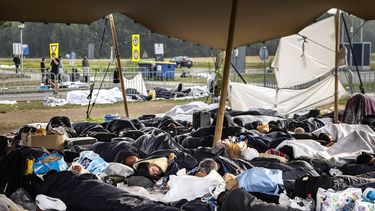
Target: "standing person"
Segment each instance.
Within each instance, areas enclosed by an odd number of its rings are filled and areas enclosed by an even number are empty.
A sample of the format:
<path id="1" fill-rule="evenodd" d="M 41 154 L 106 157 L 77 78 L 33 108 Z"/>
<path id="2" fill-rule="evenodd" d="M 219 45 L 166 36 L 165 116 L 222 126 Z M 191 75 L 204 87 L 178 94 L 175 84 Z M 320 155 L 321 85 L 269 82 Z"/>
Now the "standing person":
<path id="1" fill-rule="evenodd" d="M 13 59 L 13 61 L 16 67 L 16 74 L 18 74 L 18 70 L 21 63 L 21 61 L 18 55 L 15 55 Z"/>
<path id="2" fill-rule="evenodd" d="M 54 94 L 57 94 L 58 92 L 59 86 L 58 82 L 59 64 L 60 62 L 58 58 L 56 58 L 56 54 L 54 53 L 52 53 L 51 68 L 50 76 L 51 80 L 50 82 L 52 86 L 54 89 Z"/>
<path id="3" fill-rule="evenodd" d="M 59 72 L 58 70 L 59 74 L 58 78 L 59 82 L 60 82 L 62 78 L 62 75 L 65 74 L 63 68 L 64 68 L 63 65 L 62 57 L 60 56 L 58 57 L 59 61 L 59 65 L 58 68 Z"/>
<path id="4" fill-rule="evenodd" d="M 42 81 L 40 81 L 46 85 L 48 83 L 47 76 L 47 71 L 45 65 L 45 59 L 43 56 L 40 63 L 40 68 L 42 76 Z"/>
<path id="5" fill-rule="evenodd" d="M 84 78 L 84 82 L 87 83 L 91 80 L 89 80 L 90 74 L 90 69 L 88 59 L 86 55 L 82 61 L 83 73 Z"/>

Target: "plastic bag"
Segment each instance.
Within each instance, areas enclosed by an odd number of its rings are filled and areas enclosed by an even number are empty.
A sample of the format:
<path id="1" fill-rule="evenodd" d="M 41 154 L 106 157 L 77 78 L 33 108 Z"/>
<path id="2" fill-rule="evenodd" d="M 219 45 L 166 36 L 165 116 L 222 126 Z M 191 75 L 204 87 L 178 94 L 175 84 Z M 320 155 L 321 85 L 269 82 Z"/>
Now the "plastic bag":
<path id="1" fill-rule="evenodd" d="M 345 190 L 336 192 L 330 189 L 326 190 L 322 188 L 319 188 L 317 194 L 317 199 L 316 197 L 317 205 L 316 210 L 327 211 L 331 211 L 351 210 L 353 209 L 355 205 L 355 201 L 362 198 L 362 190 L 359 188 L 349 188 Z"/>
<path id="2" fill-rule="evenodd" d="M 53 154 L 49 155 L 45 155 L 37 159 L 36 160 L 33 165 L 33 169 L 35 174 L 44 174 L 51 170 L 61 171 L 66 170 L 68 169 L 68 165 L 65 162 L 62 155 L 58 154 Z"/>
<path id="3" fill-rule="evenodd" d="M 120 163 L 118 163 L 110 162 L 109 164 L 108 162 L 108 166 L 103 172 L 102 177 L 110 175 L 119 175 L 125 177 L 125 178 L 130 176 L 134 174 L 134 170 L 132 168 Z"/>
<path id="4" fill-rule="evenodd" d="M 80 154 L 80 156 L 77 162 L 81 164 L 87 171 L 98 176 L 104 173 L 104 170 L 108 167 L 108 163 L 105 161 L 97 154 L 92 151 L 82 151 Z"/>
<path id="5" fill-rule="evenodd" d="M 298 197 L 293 198 L 295 199 L 290 199 L 285 193 L 281 193 L 279 199 L 279 203 L 281 206 L 295 208 L 293 209 L 298 209 L 302 211 L 306 211 L 315 210 L 315 203 L 311 196 L 305 199 Z"/>
<path id="6" fill-rule="evenodd" d="M 21 188 L 20 188 L 15 191 L 15 192 L 11 194 L 9 198 L 15 203 L 21 206 L 25 209 L 31 211 L 35 211 L 37 207 L 36 203 L 32 200 L 30 196 L 25 189 Z"/>

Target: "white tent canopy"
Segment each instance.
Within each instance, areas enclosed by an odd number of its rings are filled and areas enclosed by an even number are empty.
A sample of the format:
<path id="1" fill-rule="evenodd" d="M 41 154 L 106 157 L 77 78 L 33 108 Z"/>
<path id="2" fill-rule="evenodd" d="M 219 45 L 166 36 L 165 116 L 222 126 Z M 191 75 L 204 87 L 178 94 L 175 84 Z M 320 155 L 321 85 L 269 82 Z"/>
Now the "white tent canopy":
<path id="1" fill-rule="evenodd" d="M 311 107 L 325 105 L 334 101 L 334 77 L 332 76 L 308 88 L 299 90 L 285 89 L 280 89 L 280 90 L 252 85 L 230 82 L 229 99 L 232 109 L 236 111 L 246 111 L 252 108 L 259 108 L 259 107 L 271 109 L 277 109 L 283 116 L 294 112 L 300 110 Z M 340 83 L 339 86 L 339 97 L 343 96 L 346 92 Z"/>
<path id="2" fill-rule="evenodd" d="M 334 17 L 330 17 L 315 24 L 308 26 L 297 34 L 281 38 L 279 46 L 272 65 L 274 67 L 278 88 L 286 88 L 305 83 L 316 79 L 324 75 L 335 68 L 335 22 Z"/>
<path id="3" fill-rule="evenodd" d="M 290 89 L 293 86 L 305 84 L 311 82 L 327 74 L 335 68 L 335 28 L 334 17 L 330 17 L 303 29 L 297 34 L 281 38 L 278 50 L 273 63 L 277 84 L 277 89 L 234 83 L 230 83 L 230 90 L 229 99 L 233 110 L 241 111 L 245 111 L 251 108 L 261 107 L 265 108 L 276 109 L 282 114 L 285 115 L 308 107 L 319 106 L 334 102 L 334 96 L 335 76 L 330 76 L 322 80 L 307 88 L 298 90 Z M 338 86 L 339 96 L 345 95 L 346 91 L 339 82 Z"/>

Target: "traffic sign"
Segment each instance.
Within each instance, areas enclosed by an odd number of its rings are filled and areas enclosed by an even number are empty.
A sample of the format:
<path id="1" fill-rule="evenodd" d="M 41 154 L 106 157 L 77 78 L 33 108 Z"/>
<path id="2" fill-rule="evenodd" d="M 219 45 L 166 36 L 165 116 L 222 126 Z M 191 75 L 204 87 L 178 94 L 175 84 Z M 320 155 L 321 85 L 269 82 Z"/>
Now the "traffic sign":
<path id="1" fill-rule="evenodd" d="M 133 34 L 132 37 L 132 61 L 135 62 L 139 62 L 140 60 L 140 35 L 138 34 Z"/>
<path id="2" fill-rule="evenodd" d="M 16 55 L 21 55 L 21 50 L 22 52 L 21 48 L 22 50 L 21 45 L 21 43 L 13 43 L 13 54 Z"/>
<path id="3" fill-rule="evenodd" d="M 163 43 L 155 43 L 154 45 L 155 51 L 155 55 L 164 55 L 164 52 Z"/>
<path id="4" fill-rule="evenodd" d="M 49 44 L 50 50 L 50 58 L 52 58 L 52 53 L 55 53 L 56 57 L 60 56 L 59 55 L 59 43 L 51 43 Z"/>

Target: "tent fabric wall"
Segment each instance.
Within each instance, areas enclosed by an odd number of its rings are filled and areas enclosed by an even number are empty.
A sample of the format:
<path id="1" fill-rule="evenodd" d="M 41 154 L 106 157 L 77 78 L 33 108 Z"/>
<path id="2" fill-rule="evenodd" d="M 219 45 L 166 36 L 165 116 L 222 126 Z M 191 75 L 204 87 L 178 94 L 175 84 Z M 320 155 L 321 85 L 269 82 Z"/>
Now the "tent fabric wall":
<path id="1" fill-rule="evenodd" d="M 306 83 L 314 80 L 326 74 L 335 68 L 335 20 L 333 16 L 312 25 L 308 26 L 297 34 L 281 38 L 279 46 L 272 65 L 274 67 L 278 88 L 286 88 Z"/>
<path id="2" fill-rule="evenodd" d="M 83 0 L 77 1 L 65 0 L 63 6 L 57 6 L 46 0 L 0 1 L 0 21 L 21 21 L 64 23 L 90 23 L 111 13 L 119 12 L 157 33 L 205 45 L 219 49 L 225 49 L 227 43 L 231 4 L 232 0 L 161 0 L 157 1 L 143 0 Z M 311 23 L 330 8 L 338 8 L 365 19 L 375 19 L 375 1 L 371 0 L 293 0 L 289 1 L 271 0 L 239 0 L 237 19 L 233 47 L 241 46 L 292 34 L 297 32 Z"/>
<path id="3" fill-rule="evenodd" d="M 148 96 L 147 91 L 144 80 L 143 79 L 141 72 L 140 74 L 137 74 L 134 78 L 130 79 L 126 79 L 124 76 L 125 89 L 131 88 L 132 89 L 136 89 L 141 95 Z"/>
<path id="4" fill-rule="evenodd" d="M 277 109 L 283 116 L 305 108 L 323 105 L 334 102 L 334 76 L 331 76 L 308 88 L 299 90 L 283 89 L 276 89 L 261 87 L 253 85 L 230 82 L 230 88 L 229 99 L 232 109 L 236 111 L 246 111 L 252 108 L 260 108 L 258 107 L 273 109 Z M 339 97 L 343 96 L 346 92 L 340 82 L 339 87 Z"/>

